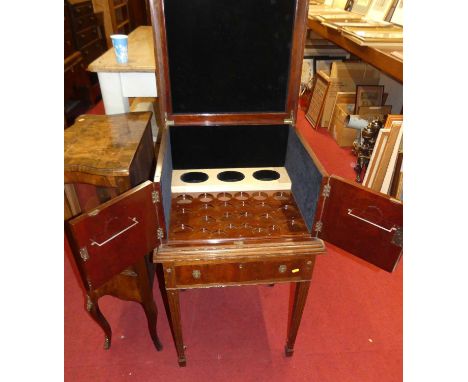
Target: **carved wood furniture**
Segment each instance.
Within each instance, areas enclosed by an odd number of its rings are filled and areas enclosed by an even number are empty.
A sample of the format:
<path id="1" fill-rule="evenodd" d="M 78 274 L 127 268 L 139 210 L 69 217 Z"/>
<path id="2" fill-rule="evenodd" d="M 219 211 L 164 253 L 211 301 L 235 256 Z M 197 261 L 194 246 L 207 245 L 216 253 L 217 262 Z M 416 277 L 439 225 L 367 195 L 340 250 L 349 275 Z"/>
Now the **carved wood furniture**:
<path id="1" fill-rule="evenodd" d="M 151 337 L 157 349 L 161 347 L 156 331 L 157 310 L 153 299 L 152 288 L 154 276 L 154 267 L 148 255 L 130 246 L 113 247 L 100 237 L 86 246 L 80 245 L 80 239 L 83 234 L 81 222 L 87 216 L 97 213 L 96 206 L 105 201 L 115 197 L 151 177 L 153 173 L 155 159 L 150 124 L 151 113 L 144 112 L 115 116 L 103 116 L 85 115 L 78 117 L 76 123 L 65 131 L 65 157 L 64 176 L 66 196 L 66 204 L 70 215 L 82 214 L 74 219 L 74 224 L 68 227 L 68 237 L 74 258 L 78 268 L 86 294 L 86 309 L 94 320 L 98 323 L 105 333 L 104 348 L 109 349 L 111 342 L 111 328 L 99 309 L 98 299 L 105 295 L 112 295 L 121 299 L 140 302 L 145 312 Z M 117 229 L 120 223 L 111 218 L 98 228 L 103 231 Z"/>
<path id="2" fill-rule="evenodd" d="M 104 242 L 116 249 L 131 247 L 143 254 L 154 249 L 153 262 L 160 264 L 162 287 L 180 365 L 186 364 L 181 326 L 179 291 L 183 289 L 290 282 L 293 290 L 285 350 L 286 356 L 292 356 L 316 258 L 325 251 L 324 239 L 388 271 L 393 271 L 402 253 L 402 204 L 398 201 L 327 173 L 295 128 L 295 112 L 297 108 L 307 13 L 307 0 L 239 0 L 235 2 L 224 0 L 156 0 L 150 2 L 154 35 L 160 111 L 165 124 L 154 178 L 97 207 L 92 214 L 83 215 L 81 220 L 69 223 L 82 228 L 76 246 L 87 249 L 92 258 L 97 248 L 91 244 L 96 241 Z M 207 169 L 239 169 L 248 168 L 284 168 L 291 182 L 291 190 L 272 189 L 233 191 L 234 178 L 225 178 L 225 189 L 214 192 L 202 191 Z M 179 169 L 192 174 L 184 179 L 186 183 L 197 181 L 191 192 L 177 193 L 172 191 L 172 178 L 180 175 Z M 116 220 L 113 229 L 102 229 L 108 219 Z"/>

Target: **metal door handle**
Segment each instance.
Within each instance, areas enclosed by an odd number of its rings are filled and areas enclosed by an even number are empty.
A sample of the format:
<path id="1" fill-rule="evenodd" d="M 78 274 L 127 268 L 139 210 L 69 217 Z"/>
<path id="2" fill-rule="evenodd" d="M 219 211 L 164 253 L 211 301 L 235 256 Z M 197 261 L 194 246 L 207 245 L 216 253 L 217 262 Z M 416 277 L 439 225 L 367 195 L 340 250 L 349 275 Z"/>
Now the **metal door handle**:
<path id="1" fill-rule="evenodd" d="M 136 218 L 137 217 L 131 218 L 129 217 L 130 220 L 134 222 L 134 223 L 117 233 L 110 237 L 108 239 L 101 243 L 99 243 L 91 239 L 91 245 L 96 245 L 100 247 L 104 245 L 115 238 L 133 227 L 139 223 Z"/>
<path id="2" fill-rule="evenodd" d="M 397 230 L 397 226 L 396 228 L 395 226 L 389 229 L 379 225 L 366 219 L 356 215 L 352 213 L 352 209 L 348 209 L 348 215 L 349 215 L 360 220 L 372 225 L 387 232 L 391 232 Z"/>

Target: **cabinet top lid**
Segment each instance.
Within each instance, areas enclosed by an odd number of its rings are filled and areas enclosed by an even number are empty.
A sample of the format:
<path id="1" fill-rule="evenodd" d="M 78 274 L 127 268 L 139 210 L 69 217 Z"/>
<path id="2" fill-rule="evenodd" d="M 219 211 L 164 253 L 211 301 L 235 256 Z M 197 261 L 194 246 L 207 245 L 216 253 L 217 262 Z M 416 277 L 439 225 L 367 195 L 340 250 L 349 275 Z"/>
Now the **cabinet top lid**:
<path id="1" fill-rule="evenodd" d="M 77 118 L 74 125 L 64 131 L 64 172 L 84 172 L 103 175 L 122 171 L 128 171 L 144 133 L 150 121 L 151 112 L 136 112 L 127 114 L 113 115 L 82 115 Z"/>
<path id="2" fill-rule="evenodd" d="M 164 82 L 157 92 L 163 97 L 168 119 L 182 125 L 183 116 L 194 116 L 198 122 L 204 124 L 204 118 L 216 123 L 210 116 L 217 115 L 232 116 L 231 121 L 242 114 L 246 123 L 255 123 L 254 116 L 278 114 L 278 121 L 288 117 L 297 104 L 307 4 L 306 0 L 200 0 L 188 1 L 180 0 L 157 0 L 153 20 L 155 28 L 159 83 Z"/>

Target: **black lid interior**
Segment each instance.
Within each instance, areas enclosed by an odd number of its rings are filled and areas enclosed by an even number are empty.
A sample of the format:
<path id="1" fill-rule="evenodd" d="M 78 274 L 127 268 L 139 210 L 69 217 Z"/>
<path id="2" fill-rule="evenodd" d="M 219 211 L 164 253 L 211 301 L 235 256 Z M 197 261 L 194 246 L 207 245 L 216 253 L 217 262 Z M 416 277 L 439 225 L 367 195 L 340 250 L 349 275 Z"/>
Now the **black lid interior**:
<path id="1" fill-rule="evenodd" d="M 164 0 L 164 10 L 166 21 L 166 34 L 168 54 L 170 87 L 173 114 L 236 113 L 263 112 L 287 112 L 286 107 L 296 0 Z"/>
<path id="2" fill-rule="evenodd" d="M 171 126 L 169 131 L 173 169 L 180 169 L 240 168 L 253 167 L 283 167 L 285 162 L 288 139 L 289 125 L 248 125 L 218 126 L 196 126 Z"/>

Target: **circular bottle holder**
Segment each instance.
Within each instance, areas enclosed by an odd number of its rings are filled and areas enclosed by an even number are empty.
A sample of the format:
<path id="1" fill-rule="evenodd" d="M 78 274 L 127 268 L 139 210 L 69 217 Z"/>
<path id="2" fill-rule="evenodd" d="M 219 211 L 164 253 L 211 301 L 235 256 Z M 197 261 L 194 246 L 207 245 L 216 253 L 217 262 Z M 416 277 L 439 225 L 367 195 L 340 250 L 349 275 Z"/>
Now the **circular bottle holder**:
<path id="1" fill-rule="evenodd" d="M 281 201 L 281 202 L 290 200 L 291 196 L 292 195 L 288 192 L 282 191 L 278 191 L 280 192 L 275 192 L 273 195 L 273 199 L 275 199 L 277 201 Z"/>
<path id="2" fill-rule="evenodd" d="M 185 204 L 191 204 L 193 201 L 193 197 L 190 195 L 185 194 L 181 194 L 176 197 L 176 203 L 180 205 Z"/>
<path id="3" fill-rule="evenodd" d="M 246 177 L 245 176 L 244 174 L 238 171 L 223 171 L 217 174 L 218 181 L 219 180 L 225 182 L 237 182 L 242 180 Z"/>
<path id="4" fill-rule="evenodd" d="M 264 201 L 268 198 L 268 194 L 264 192 L 258 191 L 260 192 L 255 192 L 252 194 L 252 198 L 257 201 Z"/>
<path id="5" fill-rule="evenodd" d="M 234 198 L 237 200 L 242 201 L 248 200 L 250 197 L 250 195 L 246 192 L 241 191 L 234 194 Z"/>
<path id="6" fill-rule="evenodd" d="M 280 178 L 280 174 L 276 171 L 272 170 L 258 170 L 253 173 L 253 177 L 258 180 L 263 181 L 271 181 L 276 180 Z"/>
<path id="7" fill-rule="evenodd" d="M 209 203 L 214 200 L 214 196 L 212 194 L 208 193 L 203 193 L 199 195 L 197 199 L 201 202 L 204 203 Z"/>
<path id="8" fill-rule="evenodd" d="M 181 175 L 180 178 L 183 182 L 188 183 L 201 183 L 207 181 L 209 177 L 207 173 L 202 172 L 194 171 L 192 172 L 188 172 Z"/>

